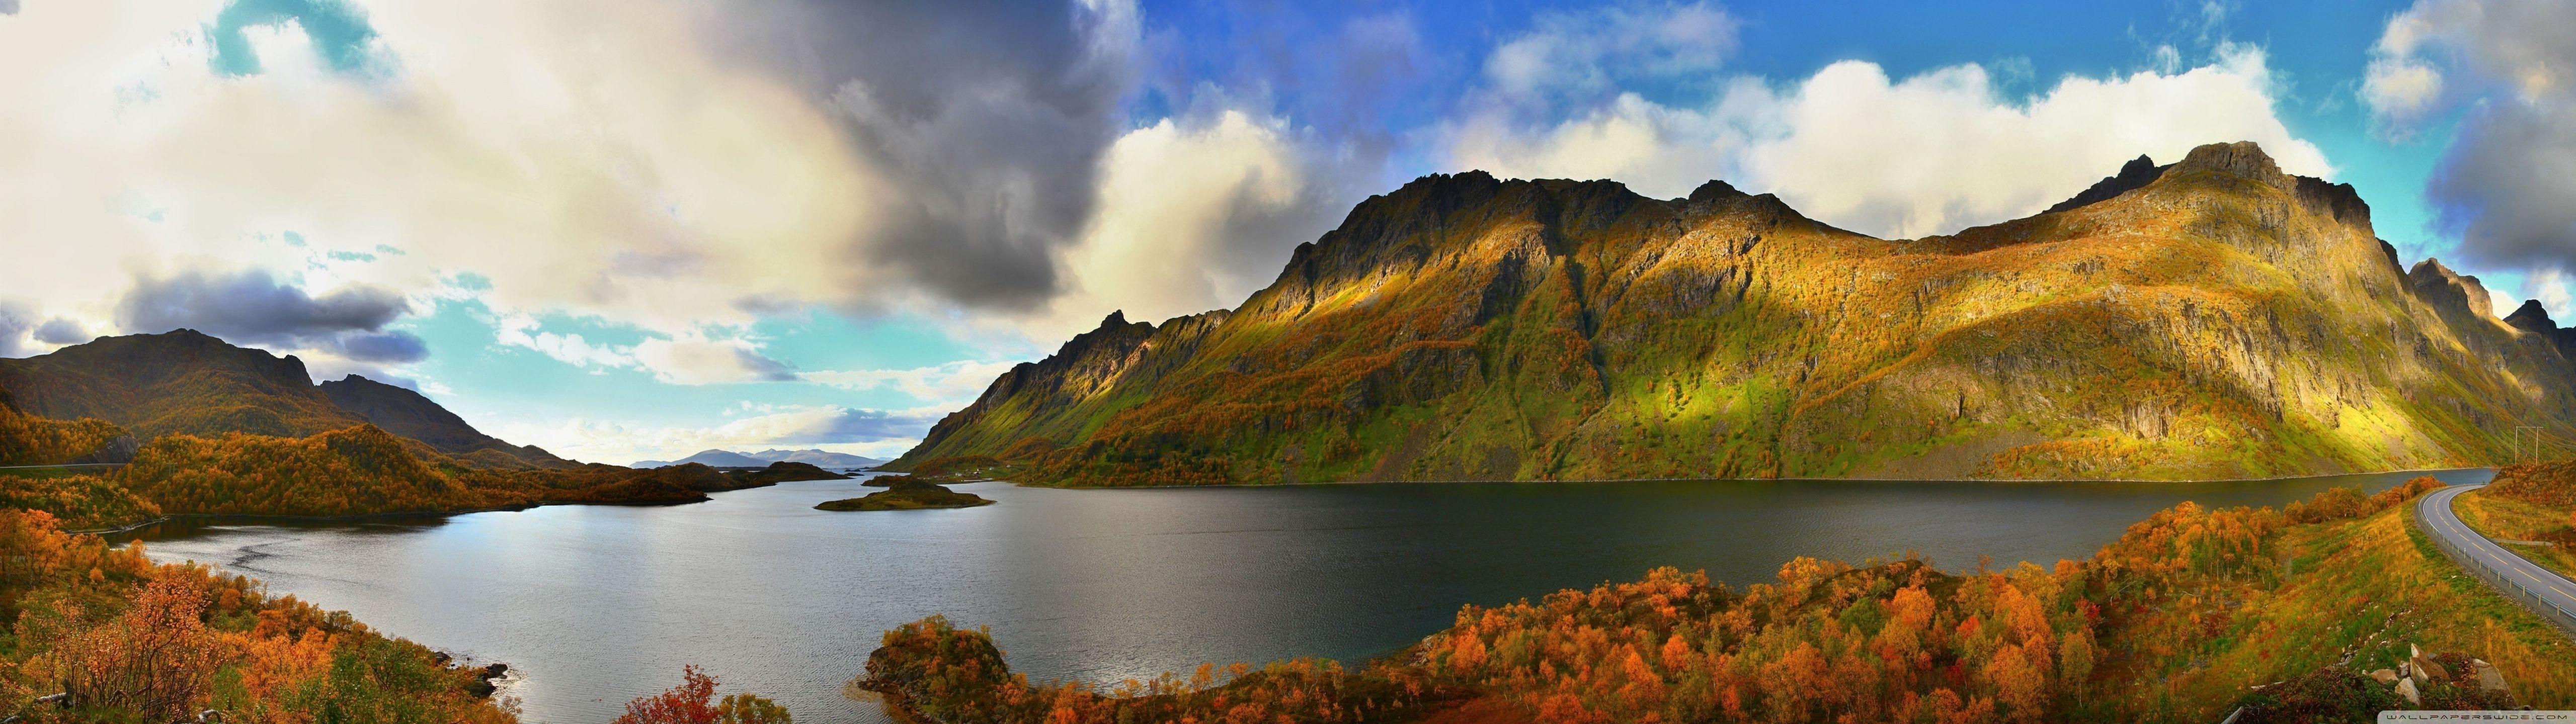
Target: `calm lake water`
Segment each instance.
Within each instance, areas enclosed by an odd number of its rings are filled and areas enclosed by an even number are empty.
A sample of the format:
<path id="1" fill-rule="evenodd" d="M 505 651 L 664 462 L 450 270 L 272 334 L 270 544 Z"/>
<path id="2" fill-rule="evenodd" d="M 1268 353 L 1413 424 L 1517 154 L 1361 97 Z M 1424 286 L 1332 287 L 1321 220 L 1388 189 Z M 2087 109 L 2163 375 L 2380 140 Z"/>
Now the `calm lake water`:
<path id="1" fill-rule="evenodd" d="M 1801 555 L 1852 560 L 1916 549 L 1947 569 L 2086 556 L 2153 511 L 2190 498 L 2207 505 L 2278 505 L 2340 483 L 2377 491 L 2413 475 L 2396 473 L 2256 482 L 2190 483 L 2064 483 L 1749 481 L 1581 483 L 1408 483 L 1200 489 L 1068 490 L 981 483 L 956 486 L 999 502 L 962 510 L 822 512 L 813 503 L 870 492 L 855 480 L 811 481 L 716 494 L 711 502 L 669 507 L 562 506 L 415 521 L 290 526 L 175 524 L 144 532 L 154 559 L 211 562 L 434 648 L 513 665 L 526 677 L 510 686 L 531 722 L 607 722 L 632 698 L 676 684 L 682 664 L 698 664 L 722 678 L 724 691 L 755 690 L 789 705 L 799 723 L 878 721 L 878 713 L 838 696 L 887 628 L 939 612 L 966 626 L 989 626 L 1015 668 L 1033 675 L 1111 681 L 1220 662 L 1312 655 L 1350 659 L 1385 652 L 1445 627 L 1461 603 L 1495 604 L 1678 565 L 1737 585 L 1770 580 L 1782 561 Z M 2452 483 L 2484 481 L 2487 469 L 2436 473 Z"/>

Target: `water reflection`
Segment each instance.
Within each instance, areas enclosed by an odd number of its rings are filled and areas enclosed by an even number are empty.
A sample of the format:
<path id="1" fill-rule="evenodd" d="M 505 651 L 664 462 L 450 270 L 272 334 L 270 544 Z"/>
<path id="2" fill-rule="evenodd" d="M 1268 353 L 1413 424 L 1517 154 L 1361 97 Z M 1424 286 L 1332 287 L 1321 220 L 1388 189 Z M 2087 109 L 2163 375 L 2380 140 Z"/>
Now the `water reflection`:
<path id="1" fill-rule="evenodd" d="M 815 502 L 869 492 L 854 480 L 812 481 L 717 494 L 709 503 L 669 507 L 574 506 L 359 524 L 183 522 L 143 531 L 157 558 L 208 560 L 431 646 L 513 664 L 528 676 L 517 688 L 532 721 L 607 721 L 625 700 L 675 683 L 680 665 L 692 662 L 792 706 L 800 722 L 869 721 L 877 715 L 839 696 L 839 684 L 860 672 L 882 629 L 935 612 L 991 629 L 1016 666 L 1037 676 L 1111 680 L 1216 662 L 1316 655 L 1351 659 L 1391 649 L 1445 626 L 1462 602 L 1497 603 L 1677 565 L 1739 584 L 1769 579 L 1780 563 L 1798 554 L 1856 560 L 1917 549 L 1945 568 L 2086 556 L 2148 513 L 2187 498 L 2211 505 L 2281 504 L 2339 483 L 2382 490 L 2409 474 L 2229 483 L 1949 483 L 1788 480 L 1603 483 L 1448 483 L 1137 490 L 1063 490 L 978 482 L 961 487 L 1000 503 L 971 509 L 834 513 L 809 509 Z M 2483 469 L 2439 473 L 2455 483 L 2484 479 Z"/>

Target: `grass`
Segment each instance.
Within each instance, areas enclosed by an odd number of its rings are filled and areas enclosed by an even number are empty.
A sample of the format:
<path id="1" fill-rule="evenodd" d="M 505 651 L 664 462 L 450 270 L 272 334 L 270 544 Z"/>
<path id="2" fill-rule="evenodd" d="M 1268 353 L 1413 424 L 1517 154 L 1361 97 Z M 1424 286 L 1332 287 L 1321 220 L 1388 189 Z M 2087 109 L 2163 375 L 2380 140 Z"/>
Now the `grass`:
<path id="1" fill-rule="evenodd" d="M 2455 510 L 2466 524 L 2489 538 L 2503 540 L 2536 541 L 2551 543 L 2547 545 L 2504 544 L 2506 548 L 2525 558 L 2566 576 L 2576 579 L 2576 552 L 2569 549 L 2569 541 L 2576 541 L 2576 529 L 2569 526 L 2569 511 L 2505 497 L 2485 494 L 2486 490 L 2480 489 L 2459 495 Z"/>
<path id="2" fill-rule="evenodd" d="M 2454 652 L 2494 662 L 2524 703 L 2550 709 L 2576 706 L 2576 645 L 2552 626 L 2462 571 L 2416 529 L 2410 503 L 2359 519 L 2298 526 L 2283 532 L 2276 543 L 2280 574 L 2274 582 L 2198 591 L 2171 614 L 2207 624 L 2204 637 L 2188 643 L 2132 641 L 2142 647 L 2174 649 L 2151 666 L 2163 672 L 2134 672 L 2127 711 L 2163 713 L 2162 720 L 2224 717 L 2224 706 L 2250 693 L 2247 687 L 2334 665 L 2361 672 L 2393 667 L 2407 657 L 2411 643 L 2427 653 Z"/>

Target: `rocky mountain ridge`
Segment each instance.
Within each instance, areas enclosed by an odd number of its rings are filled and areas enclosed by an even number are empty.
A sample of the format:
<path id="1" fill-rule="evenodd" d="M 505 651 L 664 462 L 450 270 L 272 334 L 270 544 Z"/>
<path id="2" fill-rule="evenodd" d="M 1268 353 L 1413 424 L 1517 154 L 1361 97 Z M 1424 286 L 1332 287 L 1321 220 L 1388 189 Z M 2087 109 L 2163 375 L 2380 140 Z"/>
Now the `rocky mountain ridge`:
<path id="1" fill-rule="evenodd" d="M 2576 366 L 2546 313 L 2496 320 L 2483 287 L 2429 260 L 2408 271 L 2371 229 L 2368 208 L 2349 186 L 2285 174 L 2253 143 L 2205 145 L 2171 165 L 2142 159 L 2037 216 L 1918 240 L 1877 240 L 1809 220 L 1777 199 L 1712 181 L 1684 199 L 1648 200 L 1613 182 L 1502 181 L 1480 172 L 1425 177 L 1359 205 L 1341 227 L 1296 250 L 1277 281 L 1236 308 L 1146 325 L 1114 314 L 1043 361 L 1014 367 L 889 467 L 978 454 L 1022 465 L 1029 481 L 1074 484 L 1169 484 L 1381 479 L 1554 479 L 1681 476 L 2108 478 L 2250 477 L 2485 463 L 2498 458 L 2502 427 L 2576 420 Z"/>

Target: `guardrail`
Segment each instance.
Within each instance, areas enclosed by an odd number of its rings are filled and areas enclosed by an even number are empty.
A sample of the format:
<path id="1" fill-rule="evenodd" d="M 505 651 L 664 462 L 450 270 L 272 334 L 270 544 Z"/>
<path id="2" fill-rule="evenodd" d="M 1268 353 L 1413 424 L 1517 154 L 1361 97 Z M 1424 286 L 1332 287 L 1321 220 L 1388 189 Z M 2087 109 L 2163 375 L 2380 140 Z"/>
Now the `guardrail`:
<path id="1" fill-rule="evenodd" d="M 2456 563 L 2489 584 L 2494 589 L 2524 604 L 2528 608 L 2558 627 L 2571 638 L 2576 638 L 2576 613 L 2542 597 L 2454 544 L 2446 538 L 2428 529 L 2425 534 L 2439 548 Z M 2446 508 L 2451 500 L 2446 499 L 2441 502 Z M 2471 535 L 2484 535 L 2471 529 Z M 2506 549 L 2506 555 L 2517 555 Z"/>

